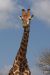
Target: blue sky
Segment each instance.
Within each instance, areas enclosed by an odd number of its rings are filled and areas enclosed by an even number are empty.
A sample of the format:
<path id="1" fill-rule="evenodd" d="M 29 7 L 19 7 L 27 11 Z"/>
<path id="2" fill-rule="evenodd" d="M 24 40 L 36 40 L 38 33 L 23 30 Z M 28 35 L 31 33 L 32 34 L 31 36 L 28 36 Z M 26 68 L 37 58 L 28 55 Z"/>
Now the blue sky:
<path id="1" fill-rule="evenodd" d="M 32 74 L 35 73 L 33 74 L 37 75 L 38 72 L 38 75 L 40 74 L 38 69 L 37 69 L 35 65 L 36 65 L 38 58 L 44 50 L 45 49 L 47 48 L 50 49 L 50 9 L 49 11 L 50 7 L 50 1 L 48 0 L 15 0 L 17 1 L 9 0 L 0 0 L 0 75 L 2 72 L 2 75 L 4 75 L 9 68 L 13 63 L 15 57 L 18 50 L 19 49 L 22 36 L 23 31 L 21 19 L 20 21 L 19 17 L 21 14 L 21 9 L 24 8 L 26 9 L 29 8 L 31 9 L 31 14 L 34 14 L 34 17 L 31 22 L 30 27 L 30 34 L 28 48 L 27 54 L 28 62 L 30 67 L 33 71 Z M 6 70 L 6 71 L 2 71 L 5 70 Z M 37 72 L 35 71 L 38 70 Z"/>

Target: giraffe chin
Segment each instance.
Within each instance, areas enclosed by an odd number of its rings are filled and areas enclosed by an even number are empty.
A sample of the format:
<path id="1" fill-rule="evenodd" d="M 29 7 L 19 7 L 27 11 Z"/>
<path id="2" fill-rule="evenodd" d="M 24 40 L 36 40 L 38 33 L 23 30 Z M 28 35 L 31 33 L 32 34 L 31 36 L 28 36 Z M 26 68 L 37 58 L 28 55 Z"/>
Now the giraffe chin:
<path id="1" fill-rule="evenodd" d="M 29 26 L 29 22 L 28 22 L 22 26 L 24 27 L 22 28 L 27 28 Z"/>
<path id="2" fill-rule="evenodd" d="M 26 28 L 30 25 L 23 25 L 23 28 Z"/>

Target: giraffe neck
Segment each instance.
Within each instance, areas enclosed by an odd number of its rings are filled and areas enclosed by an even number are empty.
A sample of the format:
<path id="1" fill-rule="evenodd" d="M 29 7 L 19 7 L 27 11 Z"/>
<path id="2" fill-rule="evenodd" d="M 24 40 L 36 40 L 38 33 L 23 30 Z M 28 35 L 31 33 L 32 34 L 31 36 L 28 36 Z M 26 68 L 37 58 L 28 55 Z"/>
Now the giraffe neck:
<path id="1" fill-rule="evenodd" d="M 16 56 L 14 61 L 13 66 L 10 70 L 8 75 L 27 75 L 25 74 L 30 75 L 31 75 L 31 74 L 28 64 L 26 56 L 27 48 L 29 35 L 29 31 L 30 29 L 29 28 L 31 27 L 26 27 L 28 28 L 24 28 L 24 31 L 23 36 L 19 50 Z"/>
<path id="2" fill-rule="evenodd" d="M 26 57 L 27 49 L 28 42 L 29 36 L 30 26 L 28 24 L 28 26 L 24 28 L 24 31 L 21 43 L 19 50 L 17 54 L 16 59 L 18 59 L 21 63 L 23 59 L 24 61 L 23 57 L 24 59 Z"/>

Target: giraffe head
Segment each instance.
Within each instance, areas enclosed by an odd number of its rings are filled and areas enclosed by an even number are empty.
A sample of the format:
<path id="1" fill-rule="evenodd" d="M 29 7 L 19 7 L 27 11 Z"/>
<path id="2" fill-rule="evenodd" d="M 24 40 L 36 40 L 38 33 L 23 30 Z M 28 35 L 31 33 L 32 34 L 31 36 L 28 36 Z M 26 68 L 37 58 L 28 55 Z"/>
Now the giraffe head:
<path id="1" fill-rule="evenodd" d="M 23 27 L 27 27 L 29 25 L 31 18 L 32 20 L 33 14 L 31 17 L 30 10 L 31 9 L 27 9 L 27 13 L 24 8 L 23 10 L 22 8 L 22 16 L 19 17 L 22 19 Z"/>

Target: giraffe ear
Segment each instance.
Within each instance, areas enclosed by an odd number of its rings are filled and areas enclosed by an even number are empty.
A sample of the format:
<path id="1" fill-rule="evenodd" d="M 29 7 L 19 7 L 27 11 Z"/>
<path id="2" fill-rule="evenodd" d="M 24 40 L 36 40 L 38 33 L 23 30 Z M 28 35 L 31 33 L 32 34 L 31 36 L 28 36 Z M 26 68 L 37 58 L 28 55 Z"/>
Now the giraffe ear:
<path id="1" fill-rule="evenodd" d="M 33 18 L 35 16 L 33 15 L 30 17 Z"/>
<path id="2" fill-rule="evenodd" d="M 22 20 L 22 16 L 18 16 L 20 20 L 21 18 Z"/>
<path id="3" fill-rule="evenodd" d="M 35 15 L 32 15 L 29 20 L 31 20 L 34 16 Z"/>

